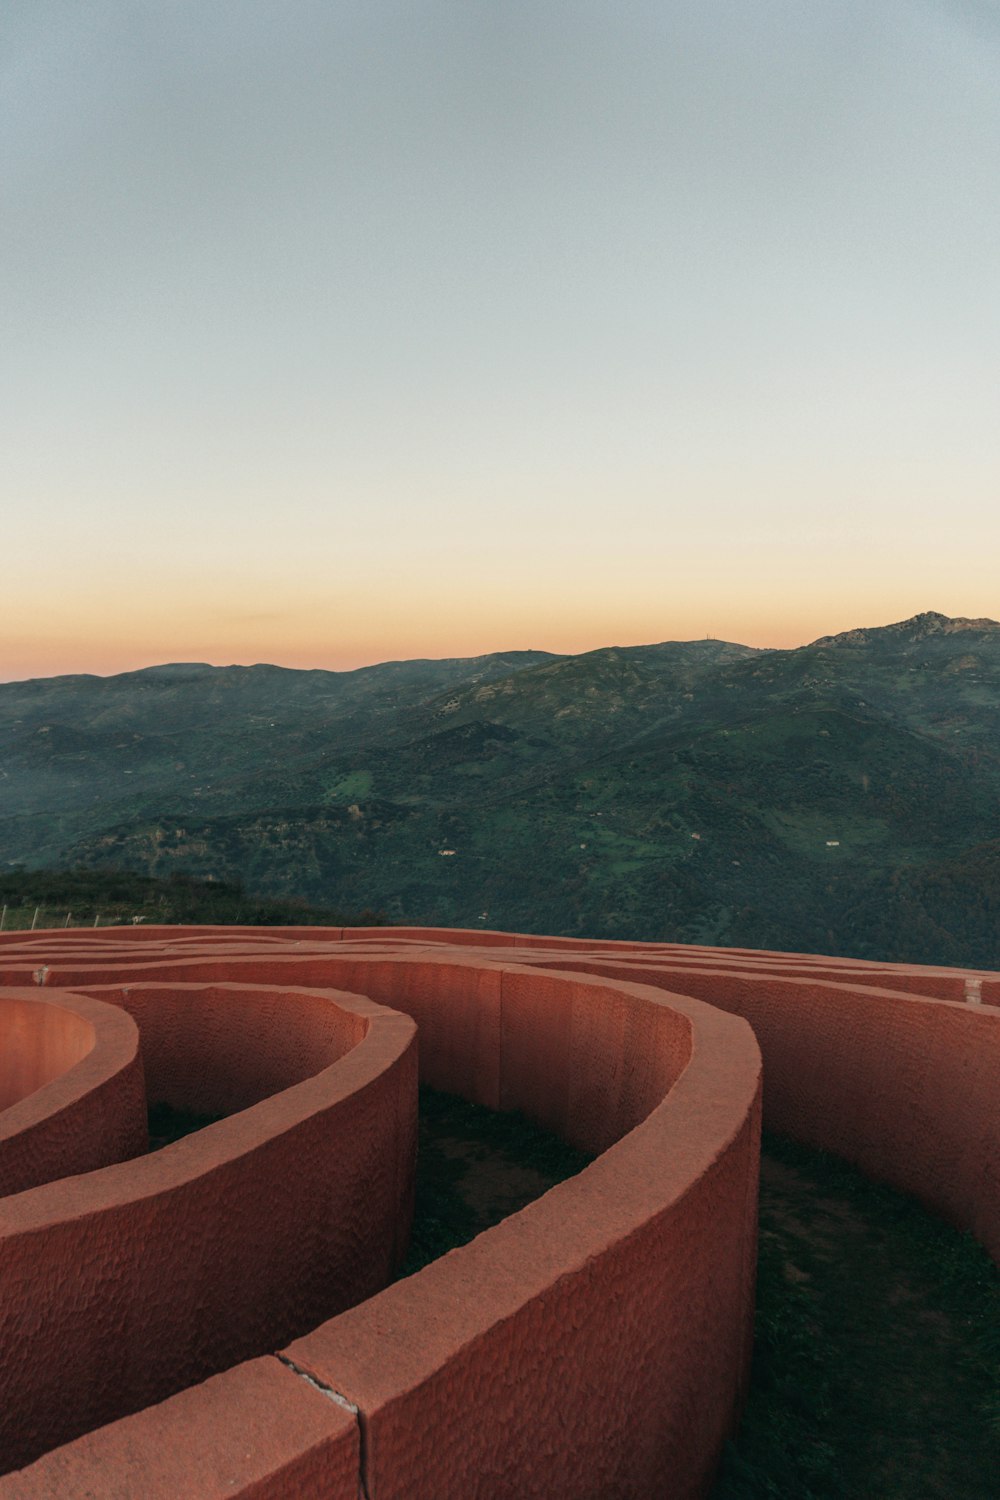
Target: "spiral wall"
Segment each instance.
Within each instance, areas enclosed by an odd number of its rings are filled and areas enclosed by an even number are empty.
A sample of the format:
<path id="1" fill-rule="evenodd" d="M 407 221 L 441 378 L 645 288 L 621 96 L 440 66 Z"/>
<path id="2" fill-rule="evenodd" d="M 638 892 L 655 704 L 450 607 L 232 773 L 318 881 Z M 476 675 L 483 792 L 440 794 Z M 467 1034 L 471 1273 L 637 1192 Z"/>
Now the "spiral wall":
<path id="1" fill-rule="evenodd" d="M 0 1497 L 344 1497 L 386 1500 L 700 1496 L 745 1397 L 752 1335 L 760 1120 L 830 1148 L 970 1229 L 1000 1258 L 1000 1120 L 994 1103 L 1000 1058 L 1000 975 L 979 975 L 984 1003 L 968 1004 L 965 974 L 804 956 L 434 929 L 130 929 L 0 937 L 0 1185 Z M 395 1281 L 412 1213 L 418 1057 L 421 1080 L 497 1110 L 518 1110 L 597 1157 L 583 1172 L 414 1276 Z M 145 1099 L 225 1117 L 173 1145 L 145 1154 Z"/>

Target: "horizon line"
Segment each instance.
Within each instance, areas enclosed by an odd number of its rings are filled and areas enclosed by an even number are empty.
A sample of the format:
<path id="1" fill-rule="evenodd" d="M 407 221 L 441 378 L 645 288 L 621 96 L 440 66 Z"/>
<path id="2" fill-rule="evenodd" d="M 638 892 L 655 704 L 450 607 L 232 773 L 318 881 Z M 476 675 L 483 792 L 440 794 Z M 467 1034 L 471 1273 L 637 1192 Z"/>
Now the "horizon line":
<path id="1" fill-rule="evenodd" d="M 90 672 L 56 672 L 30 677 L 0 678 L 0 686 L 26 685 L 30 683 L 80 678 L 110 681 L 116 678 L 172 669 L 198 669 L 208 671 L 271 669 L 295 673 L 319 672 L 329 675 L 350 675 L 383 667 L 415 663 L 472 662 L 496 657 L 533 655 L 558 660 L 568 660 L 609 651 L 632 651 L 672 645 L 685 646 L 712 643 L 761 654 L 799 650 L 876 630 L 893 630 L 932 618 L 956 627 L 1000 629 L 1000 622 L 987 617 L 948 616 L 928 609 L 901 620 L 875 625 L 858 626 L 802 642 L 795 646 L 754 646 L 710 634 L 682 639 L 634 642 L 630 644 L 613 643 L 577 652 L 555 652 L 542 647 L 509 647 L 467 655 L 388 657 L 346 668 L 288 666 L 276 661 L 220 662 L 168 660 L 110 673 Z"/>

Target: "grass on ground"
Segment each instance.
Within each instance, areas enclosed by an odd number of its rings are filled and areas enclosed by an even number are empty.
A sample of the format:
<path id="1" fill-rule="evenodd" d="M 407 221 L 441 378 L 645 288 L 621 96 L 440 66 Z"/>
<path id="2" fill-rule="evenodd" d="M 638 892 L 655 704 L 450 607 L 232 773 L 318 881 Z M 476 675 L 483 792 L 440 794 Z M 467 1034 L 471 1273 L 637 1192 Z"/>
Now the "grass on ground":
<path id="1" fill-rule="evenodd" d="M 409 1251 L 399 1276 L 409 1275 L 525 1206 L 558 1182 L 580 1171 L 592 1158 L 531 1123 L 520 1113 L 500 1113 L 422 1086 L 419 1103 L 419 1137 L 414 1221 Z"/>
<path id="2" fill-rule="evenodd" d="M 1000 1488 L 1000 1275 L 983 1248 L 901 1194 L 868 1180 L 839 1159 L 778 1137 L 767 1136 L 763 1153 L 755 1349 L 750 1395 L 739 1434 L 726 1451 L 712 1500 L 995 1500 Z"/>

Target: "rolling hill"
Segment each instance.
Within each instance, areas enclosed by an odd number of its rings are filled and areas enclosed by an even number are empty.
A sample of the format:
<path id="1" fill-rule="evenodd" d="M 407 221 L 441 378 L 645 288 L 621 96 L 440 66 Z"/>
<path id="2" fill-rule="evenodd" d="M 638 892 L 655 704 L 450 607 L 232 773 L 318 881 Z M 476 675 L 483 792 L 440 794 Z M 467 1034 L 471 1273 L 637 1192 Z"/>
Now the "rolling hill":
<path id="1" fill-rule="evenodd" d="M 827 637 L 793 651 L 763 651 L 713 640 L 607 649 L 571 657 L 521 651 L 460 660 L 389 663 L 348 673 L 179 664 L 103 678 L 76 676 L 0 685 L 0 859 L 10 866 L 115 868 L 243 881 L 253 892 L 351 909 L 376 908 L 392 920 L 786 948 L 937 962 L 1000 965 L 1000 624 L 926 613 L 904 622 Z"/>

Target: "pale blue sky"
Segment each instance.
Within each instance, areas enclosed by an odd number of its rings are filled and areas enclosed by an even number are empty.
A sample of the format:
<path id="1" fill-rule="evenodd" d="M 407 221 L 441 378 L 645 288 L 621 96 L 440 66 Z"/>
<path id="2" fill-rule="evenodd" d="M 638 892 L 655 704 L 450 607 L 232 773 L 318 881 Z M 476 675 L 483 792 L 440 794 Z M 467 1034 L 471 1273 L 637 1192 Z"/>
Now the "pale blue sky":
<path id="1" fill-rule="evenodd" d="M 777 645 L 927 609 L 999 616 L 1000 9 L 974 0 L 535 3 L 96 3 L 7 0 L 0 20 L 2 169 L 3 571 L 0 677 L 117 667 L 176 657 L 344 666 L 388 656 L 455 654 L 526 645 L 562 649 L 711 633 Z"/>

